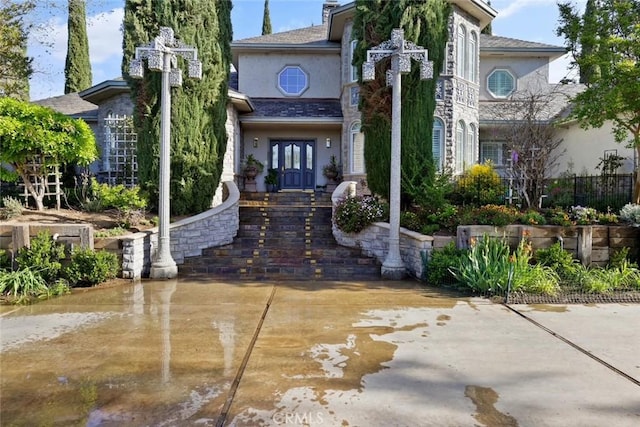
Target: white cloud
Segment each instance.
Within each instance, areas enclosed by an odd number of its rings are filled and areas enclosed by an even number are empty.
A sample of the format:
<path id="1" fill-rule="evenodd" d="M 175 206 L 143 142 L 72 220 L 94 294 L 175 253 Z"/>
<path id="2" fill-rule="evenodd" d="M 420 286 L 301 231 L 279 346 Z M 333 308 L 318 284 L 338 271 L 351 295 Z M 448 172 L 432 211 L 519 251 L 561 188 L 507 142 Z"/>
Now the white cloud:
<path id="1" fill-rule="evenodd" d="M 48 19 L 30 35 L 28 45 L 28 54 L 34 58 L 34 74 L 30 82 L 31 99 L 39 99 L 54 96 L 61 95 L 64 88 L 64 66 L 66 58 L 67 42 L 68 37 L 67 30 L 66 13 L 56 10 L 59 15 Z M 116 8 L 110 11 L 103 12 L 87 17 L 87 31 L 94 84 L 120 75 L 120 66 L 122 55 L 122 35 L 121 28 L 124 15 L 124 8 Z"/>
<path id="2" fill-rule="evenodd" d="M 92 66 L 103 63 L 107 61 L 112 61 L 114 56 L 119 60 L 122 58 L 122 34 L 121 29 L 124 16 L 124 8 L 119 8 L 111 11 L 98 14 L 87 19 L 87 30 L 89 42 L 90 55 Z"/>

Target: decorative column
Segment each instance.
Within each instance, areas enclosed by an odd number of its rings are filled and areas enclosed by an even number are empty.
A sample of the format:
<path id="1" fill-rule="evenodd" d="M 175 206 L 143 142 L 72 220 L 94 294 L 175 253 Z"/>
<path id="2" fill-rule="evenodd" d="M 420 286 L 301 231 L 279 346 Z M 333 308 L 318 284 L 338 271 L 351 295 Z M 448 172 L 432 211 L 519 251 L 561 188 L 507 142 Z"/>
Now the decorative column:
<path id="1" fill-rule="evenodd" d="M 197 58 L 197 49 L 186 45 L 175 39 L 173 29 L 168 27 L 161 27 L 159 36 L 145 46 L 135 47 L 135 57 L 130 63 L 129 75 L 133 78 L 142 78 L 144 73 L 143 59 L 147 59 L 148 68 L 153 71 L 162 72 L 161 101 L 161 125 L 159 179 L 159 232 L 158 245 L 155 256 L 151 266 L 150 277 L 156 279 L 168 279 L 177 277 L 177 266 L 171 255 L 169 227 L 170 215 L 170 151 L 171 87 L 178 87 L 182 85 L 182 70 L 177 67 L 177 56 L 183 57 L 188 63 L 188 77 L 200 79 L 202 74 L 202 64 Z"/>
<path id="2" fill-rule="evenodd" d="M 433 64 L 428 59 L 428 51 L 422 47 L 408 41 L 404 40 L 404 30 L 393 28 L 390 39 L 367 51 L 367 58 L 362 67 L 362 81 L 369 81 L 374 80 L 376 63 L 386 58 L 391 57 L 391 69 L 386 71 L 386 78 L 387 86 L 392 86 L 392 121 L 391 144 L 390 187 L 390 224 L 388 253 L 382 265 L 381 272 L 383 278 L 398 280 L 406 276 L 406 270 L 400 254 L 399 234 L 400 224 L 401 165 L 401 75 L 411 72 L 411 58 L 419 62 L 421 79 L 433 79 Z"/>

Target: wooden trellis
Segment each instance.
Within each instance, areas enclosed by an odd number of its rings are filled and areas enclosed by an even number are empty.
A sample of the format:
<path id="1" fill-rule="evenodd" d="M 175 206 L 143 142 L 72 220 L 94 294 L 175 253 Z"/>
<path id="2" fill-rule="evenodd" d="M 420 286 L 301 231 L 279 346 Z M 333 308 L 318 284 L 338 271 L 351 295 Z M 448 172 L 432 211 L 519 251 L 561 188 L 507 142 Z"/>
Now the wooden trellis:
<path id="1" fill-rule="evenodd" d="M 42 191 L 44 186 L 44 198 L 55 197 L 56 203 L 56 209 L 60 209 L 62 192 L 61 181 L 61 175 L 59 165 L 44 165 L 40 156 L 35 156 L 25 166 L 27 178 L 38 194 Z M 23 197 L 25 206 L 29 206 L 29 198 L 33 196 L 29 192 L 25 183 L 21 183 Z M 42 182 L 38 179 L 42 176 L 41 172 L 43 168 L 46 168 L 45 181 Z"/>
<path id="2" fill-rule="evenodd" d="M 134 129 L 131 117 L 123 116 L 110 117 L 105 118 L 104 125 L 104 175 L 106 182 L 112 185 L 122 184 L 128 187 L 131 187 L 137 184 L 137 173 L 138 169 L 136 152 L 137 146 L 137 134 Z"/>

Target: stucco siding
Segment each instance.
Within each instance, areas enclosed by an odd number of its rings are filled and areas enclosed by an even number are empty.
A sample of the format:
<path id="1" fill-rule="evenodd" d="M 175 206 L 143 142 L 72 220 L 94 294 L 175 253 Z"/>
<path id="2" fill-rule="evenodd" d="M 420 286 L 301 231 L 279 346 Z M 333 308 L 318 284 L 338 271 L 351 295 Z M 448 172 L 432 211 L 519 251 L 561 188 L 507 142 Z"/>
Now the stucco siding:
<path id="1" fill-rule="evenodd" d="M 634 159 L 635 149 L 627 148 L 625 144 L 616 144 L 612 131 L 612 122 L 607 122 L 600 128 L 594 128 L 586 130 L 579 127 L 577 123 L 559 128 L 557 136 L 564 141 L 560 147 L 567 150 L 559 159 L 559 166 L 557 175 L 566 172 L 588 175 L 596 175 L 602 172 L 595 168 L 604 156 L 606 150 L 617 150 L 617 155 L 624 157 L 623 165 L 617 172 L 622 173 L 632 173 L 634 169 Z"/>
<path id="2" fill-rule="evenodd" d="M 339 53 L 325 54 L 320 53 L 315 55 L 305 54 L 282 54 L 240 55 L 239 60 L 238 73 L 239 91 L 252 97 L 259 98 L 278 98 L 286 96 L 278 89 L 278 73 L 287 65 L 299 66 L 309 75 L 309 87 L 298 98 L 332 98 L 336 99 L 340 97 L 340 57 Z"/>
<path id="3" fill-rule="evenodd" d="M 495 99 L 487 90 L 488 85 L 487 80 L 490 73 L 496 69 L 505 69 L 511 72 L 516 80 L 516 90 L 521 91 L 531 91 L 535 93 L 539 92 L 541 87 L 547 86 L 548 80 L 548 73 L 549 71 L 547 58 L 531 58 L 509 57 L 502 56 L 496 57 L 483 57 L 480 63 L 480 98 L 484 100 L 489 99 Z"/>

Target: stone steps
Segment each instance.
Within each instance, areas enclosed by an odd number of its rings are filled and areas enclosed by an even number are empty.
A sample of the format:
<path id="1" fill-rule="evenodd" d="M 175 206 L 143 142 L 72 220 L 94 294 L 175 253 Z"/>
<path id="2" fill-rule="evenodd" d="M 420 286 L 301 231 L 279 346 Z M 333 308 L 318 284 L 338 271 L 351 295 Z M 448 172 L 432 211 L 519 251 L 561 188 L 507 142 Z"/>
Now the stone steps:
<path id="1" fill-rule="evenodd" d="M 376 259 L 363 256 L 359 250 L 338 245 L 332 235 L 330 198 L 328 194 L 302 193 L 243 193 L 240 204 L 240 224 L 238 235 L 231 244 L 204 250 L 202 256 L 185 259 L 185 263 L 179 267 L 180 275 L 190 277 L 200 276 L 211 278 L 246 280 L 380 280 L 380 265 Z"/>

